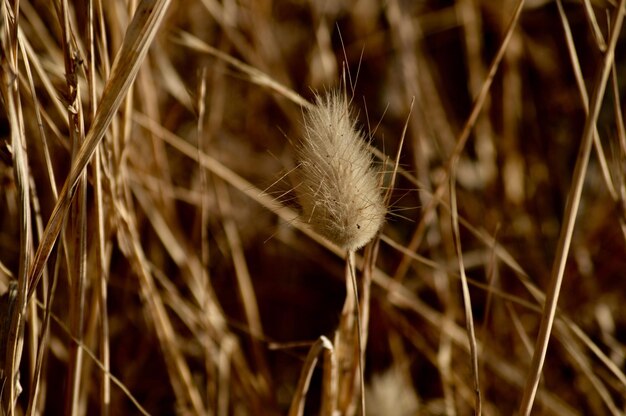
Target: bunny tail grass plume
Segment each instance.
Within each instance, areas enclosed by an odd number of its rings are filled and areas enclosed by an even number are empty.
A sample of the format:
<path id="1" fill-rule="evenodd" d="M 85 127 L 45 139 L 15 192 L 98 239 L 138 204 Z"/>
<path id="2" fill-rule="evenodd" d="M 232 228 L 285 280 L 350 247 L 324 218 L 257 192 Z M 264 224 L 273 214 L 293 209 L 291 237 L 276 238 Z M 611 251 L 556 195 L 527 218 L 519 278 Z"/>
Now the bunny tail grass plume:
<path id="1" fill-rule="evenodd" d="M 364 138 L 357 130 L 346 100 L 339 91 L 331 91 L 325 96 L 316 96 L 316 105 L 305 113 L 304 122 L 305 132 L 297 151 L 300 161 L 298 173 L 300 184 L 296 189 L 303 211 L 303 219 L 307 222 L 320 234 L 347 250 L 357 250 L 369 242 L 382 226 L 386 211 L 379 188 L 377 175 L 372 168 L 370 155 L 366 148 Z"/>

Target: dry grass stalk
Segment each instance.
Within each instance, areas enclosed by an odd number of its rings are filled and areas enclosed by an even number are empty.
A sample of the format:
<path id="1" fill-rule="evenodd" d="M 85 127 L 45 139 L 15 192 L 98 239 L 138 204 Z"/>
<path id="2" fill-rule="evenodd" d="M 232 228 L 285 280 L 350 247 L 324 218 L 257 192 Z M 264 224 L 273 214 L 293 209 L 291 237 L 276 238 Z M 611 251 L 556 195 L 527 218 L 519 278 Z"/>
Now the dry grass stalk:
<path id="1" fill-rule="evenodd" d="M 49 256 L 58 235 L 69 205 L 75 186 L 104 135 L 112 119 L 119 108 L 135 77 L 169 5 L 169 0 L 155 0 L 140 3 L 126 34 L 124 43 L 116 58 L 91 127 L 72 164 L 71 170 L 59 195 L 58 201 L 52 214 L 41 242 L 35 254 L 32 267 L 29 272 L 30 289 L 29 299 L 32 295 L 32 290 L 36 287 L 45 263 Z"/>
<path id="2" fill-rule="evenodd" d="M 19 15 L 19 9 L 17 3 L 9 10 L 9 4 L 4 3 L 0 8 L 1 12 L 2 35 L 2 68 L 0 76 L 2 84 L 0 88 L 8 119 L 11 127 L 10 134 L 10 144 L 13 154 L 13 164 L 15 183 L 18 192 L 19 250 L 20 254 L 17 278 L 17 291 L 11 316 L 7 334 L 2 334 L 7 343 L 5 353 L 3 375 L 3 385 L 0 410 L 9 415 L 15 414 L 15 404 L 21 391 L 19 371 L 23 345 L 27 302 L 28 282 L 26 277 L 31 263 L 32 241 L 30 194 L 30 184 L 29 179 L 30 173 L 26 139 L 24 129 L 24 123 L 17 80 L 18 68 L 18 28 L 16 19 Z"/>
<path id="3" fill-rule="evenodd" d="M 322 335 L 312 346 L 306 358 L 296 389 L 288 415 L 291 416 L 303 416 L 306 394 L 310 385 L 312 375 L 320 355 L 326 351 L 327 351 L 332 355 L 334 349 L 331 341 Z"/>
<path id="4" fill-rule="evenodd" d="M 556 312 L 556 310 L 575 223 L 592 146 L 595 127 L 608 79 L 613 63 L 615 47 L 621 30 L 624 17 L 623 11 L 626 1 L 621 0 L 615 12 L 611 26 L 611 34 L 601 70 L 598 74 L 589 106 L 589 113 L 586 119 L 578 155 L 573 174 L 573 183 L 567 199 L 563 221 L 554 260 L 550 283 L 546 295 L 546 301 L 532 361 L 520 407 L 520 413 L 524 415 L 530 414 L 540 377 Z"/>
<path id="5" fill-rule="evenodd" d="M 418 2 L 367 0 L 318 3 L 289 2 L 190 1 L 102 2 L 20 0 L 2 3 L 0 25 L 0 294 L 13 287 L 15 313 L 3 311 L 2 410 L 9 414 L 310 414 L 336 415 L 390 413 L 368 400 L 391 401 L 397 414 L 514 414 L 523 394 L 535 395 L 527 380 L 543 375 L 532 410 L 553 415 L 619 414 L 625 403 L 623 283 L 626 220 L 624 214 L 626 139 L 621 106 L 623 57 L 617 52 L 611 64 L 604 62 L 615 41 L 616 0 L 572 2 L 463 0 Z M 362 245 L 308 221 L 319 209 L 319 184 L 311 183 L 308 216 L 298 221 L 297 184 L 284 181 L 300 169 L 288 138 L 303 137 L 321 106 L 313 91 L 335 91 L 341 64 L 360 80 L 349 92 L 367 111 L 350 113 L 342 96 L 334 125 L 368 125 L 366 141 L 356 134 L 366 172 L 374 155 L 382 202 L 391 211 L 378 240 L 346 259 L 346 249 Z M 577 210 L 568 205 L 563 234 L 579 212 L 569 251 L 558 240 L 567 194 L 585 178 Z M 600 100 L 585 88 L 598 68 L 612 75 L 612 100 Z M 584 142 L 594 150 L 586 168 L 573 173 L 583 120 L 589 121 Z M 546 265 L 563 263 L 568 256 L 559 297 L 543 289 L 555 283 Z M 548 337 L 551 341 L 542 369 L 528 370 L 533 342 L 543 343 L 535 355 L 543 355 Z M 355 159 L 334 151 L 345 180 Z M 390 391 L 412 398 L 404 410 Z M 297 345 L 313 346 L 308 357 Z"/>

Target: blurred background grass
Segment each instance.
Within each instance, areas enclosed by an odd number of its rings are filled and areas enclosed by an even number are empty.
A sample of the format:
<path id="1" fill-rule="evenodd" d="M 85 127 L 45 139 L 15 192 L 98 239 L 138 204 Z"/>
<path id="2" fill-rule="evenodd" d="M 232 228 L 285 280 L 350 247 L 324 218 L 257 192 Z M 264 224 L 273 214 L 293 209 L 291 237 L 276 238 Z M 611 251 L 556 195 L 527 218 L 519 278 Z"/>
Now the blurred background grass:
<path id="1" fill-rule="evenodd" d="M 302 108 L 283 92 L 291 89 L 306 99 L 338 85 L 345 70 L 353 85 L 354 105 L 361 129 L 370 134 L 373 146 L 394 158 L 407 119 L 408 129 L 400 163 L 405 172 L 396 185 L 376 264 L 380 277 L 374 279 L 365 368 L 369 414 L 472 414 L 472 378 L 447 192 L 441 200 L 431 197 L 444 178 L 450 157 L 505 34 L 517 2 L 478 0 L 201 1 L 173 2 L 128 97 L 119 110 L 101 146 L 101 167 L 88 168 L 85 208 L 86 243 L 83 249 L 69 231 L 57 244 L 36 295 L 41 303 L 28 309 L 18 415 L 28 408 L 35 385 L 39 385 L 37 409 L 44 414 L 70 414 L 71 322 L 81 310 L 82 341 L 150 414 L 286 414 L 310 344 L 321 335 L 334 336 L 345 297 L 344 260 L 272 210 L 261 203 L 266 192 L 286 207 L 296 209 L 289 172 L 296 166 L 292 144 L 302 133 Z M 563 15 L 571 29 L 585 85 L 589 93 L 603 57 L 601 48 L 608 36 L 607 17 L 615 5 L 579 1 L 564 1 L 562 17 L 555 1 L 528 0 L 458 164 L 457 193 L 465 267 L 468 274 L 478 343 L 483 412 L 488 415 L 513 414 L 518 407 L 542 311 L 528 287 L 545 288 L 548 282 L 586 114 L 563 30 Z M 619 37 L 615 66 L 597 126 L 613 192 L 612 196 L 596 150 L 592 153 L 559 305 L 557 325 L 550 344 L 534 414 L 616 414 L 626 411 L 626 354 L 624 186 L 626 139 L 620 127 L 625 42 Z M 14 81 L 18 84 L 31 183 L 30 204 L 34 212 L 32 257 L 40 235 L 35 222 L 45 225 L 57 200 L 51 182 L 61 188 L 72 160 L 64 56 L 61 7 L 56 2 L 20 1 L 19 28 L 33 75 L 33 96 L 22 55 Z M 95 38 L 89 41 L 87 3 L 71 1 L 67 9 L 86 131 L 91 124 L 89 85 L 100 94 L 135 6 L 132 2 L 93 2 Z M 15 127 L 3 110 L 0 143 L 0 275 L 3 288 L 19 276 L 20 238 L 19 205 L 10 135 Z M 101 389 L 109 383 L 102 368 L 85 355 L 79 381 L 77 414 L 139 414 L 139 409 L 115 383 L 107 396 Z M 271 89 L 235 65 L 192 46 L 195 38 L 267 75 L 285 90 Z M 81 249 L 87 274 L 80 297 L 69 254 Z M 309 392 L 305 414 L 318 412 L 321 392 L 318 370 Z M 38 343 L 52 282 L 57 281 L 48 336 Z M 202 153 L 237 176 L 222 175 L 214 163 L 203 170 L 195 159 Z M 44 354 L 41 378 L 31 381 L 37 350 Z M 96 175 L 101 177 L 102 208 L 97 207 Z M 171 134 L 191 145 L 186 155 Z M 37 107 L 43 114 L 43 136 L 37 126 Z M 94 49 L 95 68 L 90 67 L 89 51 Z M 245 293 L 247 274 L 253 290 Z"/>

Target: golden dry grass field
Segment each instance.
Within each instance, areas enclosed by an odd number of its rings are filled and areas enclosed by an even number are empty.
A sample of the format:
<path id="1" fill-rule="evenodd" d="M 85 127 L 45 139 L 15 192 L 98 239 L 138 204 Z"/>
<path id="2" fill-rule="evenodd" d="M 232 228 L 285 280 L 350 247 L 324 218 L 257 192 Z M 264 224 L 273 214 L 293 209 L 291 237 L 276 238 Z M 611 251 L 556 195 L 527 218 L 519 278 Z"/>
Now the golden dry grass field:
<path id="1" fill-rule="evenodd" d="M 0 414 L 15 415 L 447 415 L 623 415 L 626 411 L 626 135 L 623 116 L 626 81 L 626 37 L 623 26 L 625 0 L 5 0 L 0 7 Z M 387 208 L 383 227 L 366 247 L 348 253 L 320 227 L 316 185 L 331 186 L 332 175 L 310 179 L 298 149 L 310 132 L 317 97 L 339 90 L 354 122 Z M 338 197 L 358 198 L 363 188 L 346 184 Z M 338 163 L 349 164 L 342 150 L 333 155 Z"/>

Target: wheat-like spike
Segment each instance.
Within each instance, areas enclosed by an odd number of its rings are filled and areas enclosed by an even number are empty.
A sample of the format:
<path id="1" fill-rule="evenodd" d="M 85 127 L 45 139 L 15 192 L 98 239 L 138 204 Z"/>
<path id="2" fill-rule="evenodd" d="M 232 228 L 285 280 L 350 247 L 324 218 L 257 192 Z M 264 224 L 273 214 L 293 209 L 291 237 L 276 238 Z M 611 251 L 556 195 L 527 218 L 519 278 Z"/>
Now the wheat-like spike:
<path id="1" fill-rule="evenodd" d="M 377 175 L 372 168 L 372 161 L 363 137 L 357 130 L 346 100 L 339 91 L 332 91 L 323 96 L 316 96 L 316 105 L 306 111 L 304 119 L 305 132 L 298 148 L 298 154 L 300 162 L 298 173 L 301 184 L 296 188 L 303 210 L 303 220 L 309 223 L 319 233 L 345 249 L 356 250 L 368 243 L 382 226 L 386 211 L 380 192 Z"/>

